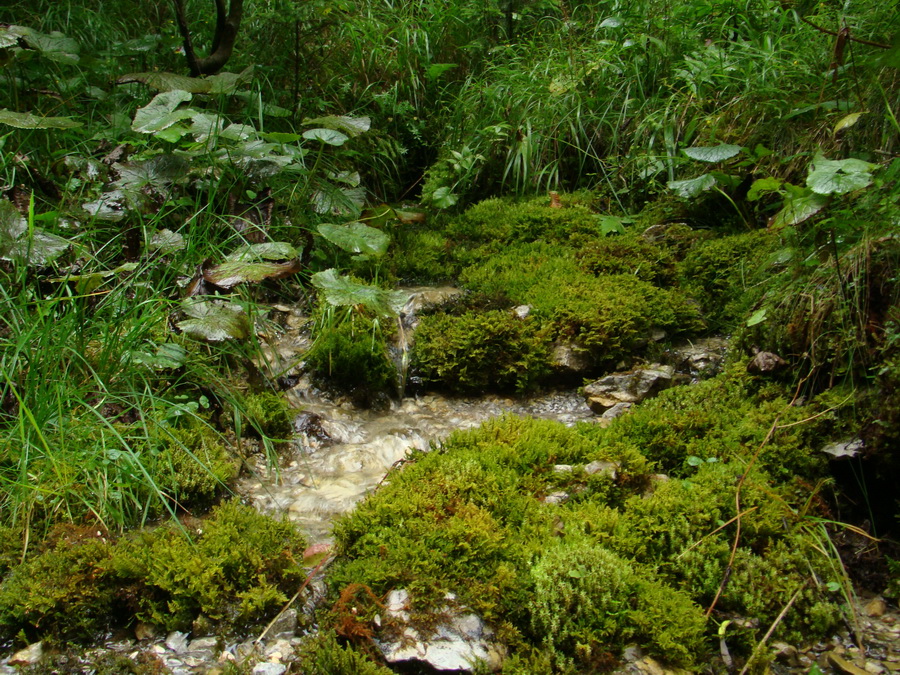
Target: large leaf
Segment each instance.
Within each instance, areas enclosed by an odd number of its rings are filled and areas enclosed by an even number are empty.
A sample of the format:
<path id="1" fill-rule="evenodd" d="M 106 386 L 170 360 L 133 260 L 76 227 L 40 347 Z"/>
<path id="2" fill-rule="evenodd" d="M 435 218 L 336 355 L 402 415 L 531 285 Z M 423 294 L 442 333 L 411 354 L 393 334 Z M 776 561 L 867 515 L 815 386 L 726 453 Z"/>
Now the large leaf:
<path id="1" fill-rule="evenodd" d="M 119 178 L 112 185 L 120 189 L 127 196 L 133 198 L 145 193 L 147 188 L 151 188 L 161 191 L 176 182 L 185 177 L 189 168 L 189 163 L 184 158 L 168 154 L 163 154 L 139 161 L 113 164 L 113 168 L 119 173 Z"/>
<path id="2" fill-rule="evenodd" d="M 0 111 L 0 124 L 4 124 L 21 129 L 47 129 L 51 128 L 58 129 L 73 128 L 82 126 L 81 122 L 73 120 L 67 117 L 44 117 L 35 115 L 31 113 L 22 113 L 4 109 Z"/>
<path id="3" fill-rule="evenodd" d="M 176 369 L 182 367 L 187 361 L 187 351 L 180 345 L 173 343 L 165 343 L 158 346 L 154 353 L 138 350 L 130 352 L 128 355 L 131 361 L 145 365 L 157 370 L 172 369 Z"/>
<path id="4" fill-rule="evenodd" d="M 153 72 L 131 73 L 117 79 L 118 84 L 137 82 L 143 83 L 159 91 L 166 92 L 179 90 L 195 94 L 230 94 L 235 92 L 238 88 L 252 80 L 253 65 L 238 74 L 224 72 L 205 78 L 196 78 L 168 72 Z"/>
<path id="5" fill-rule="evenodd" d="M 346 224 L 321 224 L 318 228 L 319 233 L 328 240 L 348 252 L 379 257 L 385 254 L 390 242 L 390 237 L 380 230 L 368 226 L 358 221 Z"/>
<path id="6" fill-rule="evenodd" d="M 168 255 L 183 249 L 187 246 L 183 236 L 166 228 L 156 232 L 149 243 L 149 249 L 162 255 Z"/>
<path id="7" fill-rule="evenodd" d="M 695 197 L 701 193 L 710 189 L 716 185 L 716 181 L 715 177 L 709 174 L 705 174 L 696 178 L 677 181 L 669 181 L 667 184 L 668 188 L 672 190 L 679 196 L 687 199 Z"/>
<path id="8" fill-rule="evenodd" d="M 684 149 L 685 154 L 692 159 L 711 163 L 724 161 L 735 156 L 743 150 L 742 146 L 725 144 L 708 147 L 690 147 Z"/>
<path id="9" fill-rule="evenodd" d="M 82 204 L 82 208 L 96 219 L 102 221 L 117 222 L 123 219 L 126 213 L 126 205 L 127 199 L 122 190 L 114 190 L 114 191 L 103 193 L 96 200 Z"/>
<path id="10" fill-rule="evenodd" d="M 227 289 L 244 282 L 255 283 L 270 278 L 274 279 L 281 278 L 297 273 L 302 269 L 298 251 L 286 242 L 266 242 L 242 247 L 229 255 L 223 263 L 205 271 L 203 277 L 206 281 Z"/>
<path id="11" fill-rule="evenodd" d="M 157 94 L 146 106 L 137 110 L 132 125 L 133 130 L 140 133 L 155 133 L 171 126 L 179 121 L 193 116 L 194 112 L 186 109 L 177 109 L 181 104 L 192 100 L 192 94 L 183 90 L 174 90 Z"/>
<path id="12" fill-rule="evenodd" d="M 2 199 L 0 203 L 0 259 L 7 260 L 24 260 L 28 266 L 44 266 L 59 257 L 70 245 L 69 241 L 36 227 L 29 228 L 27 222 L 18 212 L 11 202 Z"/>
<path id="13" fill-rule="evenodd" d="M 387 317 L 397 316 L 408 300 L 408 295 L 401 291 L 390 291 L 374 286 L 355 281 L 345 276 L 339 276 L 334 268 L 313 275 L 311 280 L 314 286 L 323 293 L 327 302 L 334 306 L 350 306 L 361 305 L 380 316 Z"/>
<path id="14" fill-rule="evenodd" d="M 359 216 L 365 204 L 365 189 L 360 187 L 341 188 L 335 185 L 323 182 L 311 196 L 313 207 L 316 212 L 322 214 L 343 215 L 355 218 Z"/>
<path id="15" fill-rule="evenodd" d="M 304 120 L 304 125 L 314 125 L 341 132 L 351 138 L 355 137 L 368 131 L 371 125 L 371 119 L 366 116 L 361 117 L 339 116 L 327 116 L 318 118 Z"/>
<path id="16" fill-rule="evenodd" d="M 236 304 L 218 300 L 205 300 L 201 298 L 190 298 L 184 301 L 182 308 L 184 312 L 189 318 L 176 323 L 179 329 L 192 337 L 208 341 L 215 342 L 231 339 L 243 339 L 249 336 L 251 331 L 250 322 L 242 307 Z"/>
<path id="17" fill-rule="evenodd" d="M 819 152 L 810 165 L 807 184 L 812 191 L 821 195 L 843 194 L 866 187 L 872 183 L 873 179 L 871 172 L 878 166 L 858 159 L 828 160 Z"/>
<path id="18" fill-rule="evenodd" d="M 827 206 L 830 198 L 826 195 L 818 194 L 807 188 L 801 188 L 785 183 L 784 187 L 787 192 L 782 209 L 772 217 L 769 226 L 773 228 L 780 228 L 786 226 L 791 226 L 801 223 L 817 213 Z"/>
<path id="19" fill-rule="evenodd" d="M 323 128 L 313 128 L 302 133 L 303 137 L 308 140 L 317 140 L 325 144 L 336 146 L 342 146 L 350 137 L 341 132 L 333 129 Z"/>
<path id="20" fill-rule="evenodd" d="M 48 35 L 27 27 L 12 25 L 0 28 L 0 48 L 14 46 L 21 38 L 27 46 L 39 52 L 42 57 L 60 63 L 72 65 L 79 63 L 79 45 L 75 40 L 57 32 L 53 32 Z M 15 37 L 15 42 L 9 42 Z"/>

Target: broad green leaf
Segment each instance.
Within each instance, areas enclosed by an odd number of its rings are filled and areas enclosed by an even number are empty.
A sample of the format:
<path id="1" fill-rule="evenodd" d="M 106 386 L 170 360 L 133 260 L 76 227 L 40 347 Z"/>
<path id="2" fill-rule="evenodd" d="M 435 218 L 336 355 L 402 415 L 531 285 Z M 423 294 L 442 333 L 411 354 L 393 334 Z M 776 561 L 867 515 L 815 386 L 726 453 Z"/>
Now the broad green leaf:
<path id="1" fill-rule="evenodd" d="M 211 150 L 216 147 L 218 138 L 223 129 L 224 123 L 221 117 L 194 111 L 191 116 L 191 125 L 190 130 L 196 142 L 206 144 L 207 149 Z"/>
<path id="2" fill-rule="evenodd" d="M 221 72 L 217 74 L 206 78 L 206 80 L 210 85 L 209 93 L 214 95 L 219 94 L 231 94 L 244 85 L 252 81 L 254 66 L 252 65 L 237 73 Z"/>
<path id="3" fill-rule="evenodd" d="M 341 132 L 351 138 L 355 137 L 368 131 L 371 125 L 371 119 L 367 116 L 360 117 L 340 116 L 327 116 L 319 118 L 307 119 L 303 121 L 303 125 L 314 125 Z"/>
<path id="4" fill-rule="evenodd" d="M 679 196 L 687 199 L 695 197 L 701 193 L 710 189 L 716 185 L 716 178 L 709 174 L 705 174 L 696 178 L 678 181 L 669 181 L 666 186 L 672 190 Z"/>
<path id="5" fill-rule="evenodd" d="M 177 109 L 181 104 L 192 100 L 192 94 L 183 90 L 175 90 L 158 94 L 145 107 L 137 109 L 131 129 L 140 133 L 154 133 L 171 126 L 179 121 L 193 116 L 196 112 L 185 109 Z"/>
<path id="6" fill-rule="evenodd" d="M 81 122 L 73 120 L 67 117 L 45 117 L 34 115 L 31 113 L 23 113 L 11 111 L 6 108 L 0 111 L 0 124 L 4 124 L 21 129 L 59 129 L 74 128 L 82 126 Z"/>
<path id="7" fill-rule="evenodd" d="M 782 181 L 773 177 L 766 177 L 754 181 L 751 186 L 746 197 L 750 201 L 755 201 L 766 194 L 779 191 L 782 185 Z"/>
<path id="8" fill-rule="evenodd" d="M 0 49 L 6 49 L 10 47 L 14 47 L 18 45 L 18 41 L 21 36 L 19 32 L 15 31 L 16 26 L 4 26 L 0 25 Z"/>
<path id="9" fill-rule="evenodd" d="M 125 217 L 127 197 L 122 190 L 114 190 L 114 191 L 103 193 L 96 200 L 82 204 L 82 208 L 88 213 L 98 220 L 113 222 L 121 221 Z"/>
<path id="10" fill-rule="evenodd" d="M 317 140 L 323 143 L 334 146 L 341 146 L 350 138 L 346 135 L 336 130 L 325 128 L 315 128 L 303 132 L 303 138 L 310 140 Z"/>
<path id="11" fill-rule="evenodd" d="M 837 122 L 832 133 L 836 134 L 845 129 L 854 126 L 865 112 L 866 111 L 860 112 L 850 113 Z"/>
<path id="12" fill-rule="evenodd" d="M 125 263 L 111 270 L 75 275 L 53 279 L 54 282 L 76 282 L 75 286 L 77 293 L 82 294 L 91 293 L 102 284 L 104 280 L 119 274 L 132 272 L 138 267 L 138 263 Z"/>
<path id="13" fill-rule="evenodd" d="M 623 218 L 605 215 L 607 216 L 599 216 L 601 230 L 604 235 L 617 234 L 624 234 L 626 230 L 624 226 L 625 222 L 631 222 Z"/>
<path id="14" fill-rule="evenodd" d="M 44 34 L 30 28 L 19 26 L 10 26 L 9 28 L 20 34 L 28 46 L 40 52 L 41 56 L 55 62 L 71 65 L 77 64 L 79 60 L 79 45 L 75 40 L 55 31 L 49 34 Z"/>
<path id="15" fill-rule="evenodd" d="M 251 332 L 251 327 L 249 319 L 240 305 L 219 300 L 208 300 L 200 298 L 189 298 L 183 302 L 182 309 L 189 318 L 178 322 L 177 326 L 180 330 L 194 338 L 214 342 L 230 339 L 243 339 L 249 336 Z"/>
<path id="16" fill-rule="evenodd" d="M 227 256 L 225 262 L 205 271 L 203 275 L 205 280 L 226 289 L 241 283 L 255 283 L 270 278 L 274 279 L 281 278 L 297 273 L 302 269 L 297 249 L 285 242 L 266 242 L 241 247 Z"/>
<path id="17" fill-rule="evenodd" d="M 873 180 L 871 173 L 878 166 L 858 159 L 832 160 L 827 159 L 819 152 L 810 165 L 807 184 L 810 189 L 821 195 L 842 194 L 867 187 Z"/>
<path id="18" fill-rule="evenodd" d="M 270 132 L 262 134 L 262 137 L 266 140 L 271 142 L 284 144 L 285 143 L 293 143 L 302 139 L 304 137 L 300 134 L 281 132 Z"/>
<path id="19" fill-rule="evenodd" d="M 119 172 L 119 178 L 111 184 L 120 190 L 126 197 L 132 207 L 136 207 L 144 203 L 148 188 L 160 193 L 164 193 L 173 184 L 186 177 L 190 165 L 187 160 L 181 157 L 169 154 L 162 154 L 141 161 L 114 164 L 112 168 Z"/>
<path id="20" fill-rule="evenodd" d="M 450 208 L 458 202 L 458 195 L 454 194 L 451 188 L 446 186 L 435 189 L 431 196 L 431 202 L 435 207 L 443 209 Z"/>
<path id="21" fill-rule="evenodd" d="M 117 79 L 118 84 L 137 82 L 143 83 L 152 88 L 162 92 L 167 92 L 179 90 L 195 94 L 232 94 L 241 86 L 252 80 L 253 65 L 238 74 L 225 72 L 204 78 L 196 78 L 168 72 L 152 72 L 130 73 Z"/>
<path id="22" fill-rule="evenodd" d="M 689 157 L 696 160 L 712 163 L 719 162 L 732 158 L 741 152 L 743 148 L 737 145 L 721 144 L 717 146 L 705 147 L 690 147 L 684 149 L 684 153 Z"/>
<path id="23" fill-rule="evenodd" d="M 380 257 L 385 254 L 390 242 L 390 237 L 380 230 L 368 226 L 359 222 L 354 222 L 347 224 L 321 224 L 318 228 L 319 233 L 326 239 L 348 252 L 375 256 Z"/>
<path id="24" fill-rule="evenodd" d="M 826 195 L 818 194 L 807 188 L 797 188 L 786 183 L 784 185 L 788 192 L 782 208 L 770 221 L 770 227 L 779 228 L 786 226 L 792 226 L 803 222 L 820 211 L 827 206 L 830 198 Z"/>
<path id="25" fill-rule="evenodd" d="M 323 293 L 327 302 L 333 306 L 350 306 L 361 305 L 380 316 L 385 317 L 397 316 L 408 300 L 408 295 L 401 291 L 390 291 L 374 286 L 355 281 L 347 277 L 338 275 L 335 269 L 328 270 L 314 274 L 311 279 L 314 286 Z"/>
<path id="26" fill-rule="evenodd" d="M 35 226 L 29 229 L 26 219 L 22 217 L 11 202 L 4 200 L 0 200 L 0 259 L 7 260 L 24 260 L 27 265 L 40 267 L 48 264 L 57 258 L 68 249 L 72 242 L 47 232 Z"/>
<path id="27" fill-rule="evenodd" d="M 332 184 L 323 183 L 311 196 L 311 201 L 316 212 L 321 214 L 348 215 L 353 218 L 358 218 L 365 203 L 365 190 L 360 187 L 341 188 Z"/>
<path id="28" fill-rule="evenodd" d="M 439 79 L 442 75 L 448 71 L 458 67 L 458 64 L 450 63 L 437 63 L 429 66 L 425 72 L 426 79 L 433 81 Z"/>
<path id="29" fill-rule="evenodd" d="M 753 313 L 746 321 L 746 325 L 749 327 L 759 324 L 765 321 L 767 317 L 767 312 L 765 308 L 761 308 Z"/>

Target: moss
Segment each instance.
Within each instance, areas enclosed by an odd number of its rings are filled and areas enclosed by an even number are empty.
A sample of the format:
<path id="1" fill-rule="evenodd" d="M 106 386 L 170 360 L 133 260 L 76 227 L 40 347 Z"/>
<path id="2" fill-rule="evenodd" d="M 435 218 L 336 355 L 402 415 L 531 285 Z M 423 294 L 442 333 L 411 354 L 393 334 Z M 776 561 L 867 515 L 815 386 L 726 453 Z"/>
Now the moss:
<path id="1" fill-rule="evenodd" d="M 742 320 L 762 293 L 761 283 L 767 273 L 767 262 L 778 241 L 778 237 L 767 231 L 758 231 L 703 241 L 692 247 L 680 265 L 680 272 L 685 289 L 698 301 L 711 328 L 718 330 L 726 330 L 734 326 L 735 322 Z"/>
<path id="2" fill-rule="evenodd" d="M 389 357 L 386 340 L 379 324 L 353 311 L 345 320 L 329 321 L 325 320 L 313 346 L 306 356 L 306 364 L 320 380 L 341 391 L 348 393 L 360 391 L 364 393 L 392 391 L 396 382 L 396 371 Z"/>
<path id="3" fill-rule="evenodd" d="M 673 334 L 689 334 L 702 328 L 697 309 L 676 291 L 658 288 L 647 282 L 630 275 L 610 275 L 595 277 L 579 269 L 576 263 L 557 245 L 531 244 L 513 247 L 481 264 L 467 268 L 461 276 L 461 282 L 469 289 L 486 295 L 507 297 L 515 304 L 526 304 L 532 307 L 535 317 L 551 323 L 554 337 L 574 341 L 589 351 L 598 366 L 616 364 L 620 359 L 636 355 L 647 341 L 652 329 L 661 329 Z"/>
<path id="4" fill-rule="evenodd" d="M 299 561 L 306 543 L 290 524 L 276 521 L 236 502 L 228 502 L 216 508 L 191 542 L 179 528 L 169 526 L 142 532 L 121 541 L 116 547 L 107 568 L 125 587 L 122 593 L 135 617 L 170 630 L 185 629 L 199 613 L 228 626 L 264 618 L 277 611 L 287 599 L 288 591 L 304 577 Z"/>
<path id="5" fill-rule="evenodd" d="M 73 531 L 69 536 L 61 536 L 48 548 L 13 569 L 0 588 L 0 633 L 8 638 L 21 632 L 30 640 L 43 636 L 79 640 L 93 639 L 109 627 L 117 603 L 113 586 L 104 566 L 110 554 L 111 544 L 104 539 L 96 537 L 96 532 L 78 534 Z"/>
<path id="6" fill-rule="evenodd" d="M 372 661 L 364 655 L 354 650 L 349 646 L 340 644 L 333 632 L 321 632 L 303 644 L 298 652 L 300 671 L 306 675 L 390 675 L 392 671 Z"/>
<path id="7" fill-rule="evenodd" d="M 511 313 L 503 311 L 490 311 L 481 313 L 470 312 L 460 316 L 441 314 L 423 317 L 417 329 L 413 363 L 416 372 L 423 382 L 436 384 L 456 392 L 472 393 L 512 390 L 521 392 L 533 389 L 549 374 L 550 345 L 547 333 L 533 318 L 520 319 Z"/>
<path id="8" fill-rule="evenodd" d="M 154 443 L 150 442 L 150 460 L 146 464 L 158 489 L 184 508 L 189 506 L 209 504 L 238 473 L 238 463 L 225 445 L 220 434 L 200 420 L 191 420 L 185 427 L 160 429 Z M 163 505 L 157 505 L 156 510 L 161 511 Z"/>
<path id="9" fill-rule="evenodd" d="M 287 403 L 284 397 L 272 392 L 260 392 L 245 395 L 241 401 L 241 411 L 245 418 L 245 422 L 264 435 L 272 438 L 285 439 L 292 433 L 292 409 Z"/>
<path id="10" fill-rule="evenodd" d="M 390 262 L 394 274 L 403 281 L 420 283 L 445 281 L 458 275 L 459 267 L 452 255 L 452 245 L 445 235 L 439 231 L 409 228 L 398 231 Z"/>
<path id="11" fill-rule="evenodd" d="M 649 242 L 641 237 L 633 234 L 622 236 L 599 238 L 593 237 L 587 238 L 578 250 L 576 256 L 581 268 L 594 275 L 629 274 L 659 286 L 667 286 L 673 284 L 676 279 L 675 257 L 669 249 Z"/>

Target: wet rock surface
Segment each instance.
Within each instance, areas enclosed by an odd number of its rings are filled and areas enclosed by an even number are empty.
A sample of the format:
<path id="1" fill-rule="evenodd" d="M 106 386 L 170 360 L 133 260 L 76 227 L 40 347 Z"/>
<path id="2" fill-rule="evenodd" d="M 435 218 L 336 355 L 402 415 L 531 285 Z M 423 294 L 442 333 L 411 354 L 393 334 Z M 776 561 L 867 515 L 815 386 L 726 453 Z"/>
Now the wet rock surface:
<path id="1" fill-rule="evenodd" d="M 584 394 L 588 405 L 596 414 L 602 414 L 620 404 L 635 404 L 652 397 L 676 383 L 674 366 L 654 364 L 649 366 L 622 373 L 615 373 L 606 376 L 584 387 Z M 620 414 L 625 411 L 620 407 L 615 414 Z"/>

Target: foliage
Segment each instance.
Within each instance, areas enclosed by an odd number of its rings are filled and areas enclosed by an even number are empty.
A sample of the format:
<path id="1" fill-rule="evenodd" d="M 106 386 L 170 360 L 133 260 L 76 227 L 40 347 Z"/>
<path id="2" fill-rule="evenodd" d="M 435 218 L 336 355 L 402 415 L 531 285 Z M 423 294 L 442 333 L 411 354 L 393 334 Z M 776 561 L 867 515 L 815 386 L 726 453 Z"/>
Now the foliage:
<path id="1" fill-rule="evenodd" d="M 330 632 L 321 632 L 303 644 L 300 650 L 299 661 L 302 672 L 311 675 L 387 675 L 392 671 L 376 664 L 348 646 L 344 646 L 339 643 L 334 633 Z"/>

